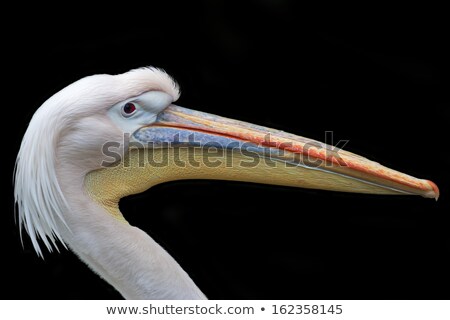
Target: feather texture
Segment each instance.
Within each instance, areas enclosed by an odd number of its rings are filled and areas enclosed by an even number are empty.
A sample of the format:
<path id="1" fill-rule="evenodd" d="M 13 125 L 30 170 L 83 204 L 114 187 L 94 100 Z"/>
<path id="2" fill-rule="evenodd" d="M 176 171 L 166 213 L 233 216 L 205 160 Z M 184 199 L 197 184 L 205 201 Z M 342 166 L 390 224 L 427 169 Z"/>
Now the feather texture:
<path id="1" fill-rule="evenodd" d="M 57 173 L 58 161 L 65 157 L 56 154 L 59 149 L 63 153 L 65 148 L 57 148 L 64 145 L 64 137 L 74 128 L 78 126 L 81 119 L 105 113 L 108 108 L 119 102 L 151 90 L 158 90 L 167 93 L 173 97 L 173 101 L 177 100 L 180 94 L 179 85 L 166 73 L 160 69 L 151 67 L 135 69 L 121 75 L 97 75 L 86 77 L 61 90 L 46 101 L 36 112 L 32 118 L 22 141 L 16 161 L 14 176 L 14 193 L 21 236 L 23 228 L 28 233 L 35 249 L 39 256 L 43 255 L 39 240 L 40 239 L 49 251 L 57 247 L 56 243 L 59 241 L 65 245 L 61 235 L 61 226 L 68 227 L 62 213 L 70 208 L 60 187 Z M 69 147 L 74 148 L 72 143 Z"/>

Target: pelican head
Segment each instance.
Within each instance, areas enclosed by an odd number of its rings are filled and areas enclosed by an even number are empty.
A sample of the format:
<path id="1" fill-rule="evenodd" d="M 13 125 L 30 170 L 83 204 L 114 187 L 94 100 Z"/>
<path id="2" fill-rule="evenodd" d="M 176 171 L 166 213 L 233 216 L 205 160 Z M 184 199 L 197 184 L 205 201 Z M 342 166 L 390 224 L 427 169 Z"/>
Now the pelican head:
<path id="1" fill-rule="evenodd" d="M 170 76 L 157 68 L 143 68 L 117 75 L 96 75 L 84 78 L 63 89 L 47 100 L 35 113 L 24 136 L 16 162 L 15 179 L 15 196 L 20 227 L 28 233 L 38 255 L 42 256 L 42 244 L 50 251 L 57 246 L 58 241 L 72 250 L 94 271 L 111 284 L 126 298 L 167 299 L 204 299 L 203 294 L 173 258 L 143 231 L 129 225 L 120 212 L 118 202 L 122 197 L 142 192 L 154 185 L 167 181 L 183 179 L 222 179 L 349 192 L 401 195 L 417 195 L 437 199 L 440 192 L 434 183 L 401 173 L 359 156 L 313 140 L 272 129 L 184 108 L 174 104 L 180 94 L 178 86 Z"/>

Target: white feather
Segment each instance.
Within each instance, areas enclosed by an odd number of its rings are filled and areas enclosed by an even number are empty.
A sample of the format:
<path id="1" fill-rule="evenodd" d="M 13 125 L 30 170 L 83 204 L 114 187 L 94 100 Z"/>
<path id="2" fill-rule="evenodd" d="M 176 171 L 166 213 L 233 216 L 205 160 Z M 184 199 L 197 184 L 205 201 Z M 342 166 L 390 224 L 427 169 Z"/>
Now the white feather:
<path id="1" fill-rule="evenodd" d="M 187 274 L 171 256 L 143 231 L 117 220 L 102 207 L 91 199 L 84 188 L 84 179 L 87 173 L 100 168 L 104 156 L 100 150 L 106 141 L 122 141 L 124 132 L 108 117 L 108 111 L 111 107 L 132 97 L 139 97 L 150 91 L 161 91 L 173 98 L 166 102 L 176 101 L 180 93 L 177 84 L 163 71 L 153 68 L 142 68 L 118 75 L 97 75 L 84 78 L 70 85 L 47 100 L 34 115 L 24 136 L 16 162 L 15 175 L 15 198 L 20 229 L 25 228 L 39 257 L 43 255 L 40 244 L 41 240 L 50 252 L 59 240 L 72 250 L 97 273 L 116 288 L 125 298 L 166 299 L 204 299 L 205 297 Z"/>
<path id="2" fill-rule="evenodd" d="M 40 245 L 39 238 L 50 252 L 54 246 L 57 250 L 56 241 L 64 243 L 59 226 L 67 226 L 62 213 L 68 210 L 68 205 L 59 183 L 57 173 L 58 162 L 62 159 L 55 154 L 59 145 L 63 143 L 64 136 L 79 124 L 79 120 L 88 117 L 103 113 L 110 107 L 119 102 L 151 90 L 158 90 L 168 93 L 173 97 L 173 101 L 177 100 L 180 94 L 179 88 L 175 81 L 162 70 L 150 67 L 137 69 L 118 75 L 95 75 L 84 78 L 68 86 L 47 100 L 35 113 L 23 138 L 16 162 L 14 181 L 15 185 L 14 194 L 21 233 L 23 227 L 29 235 L 35 249 L 39 256 L 43 255 Z M 73 148 L 73 143 L 67 145 Z M 77 141 L 88 141 L 81 139 Z"/>

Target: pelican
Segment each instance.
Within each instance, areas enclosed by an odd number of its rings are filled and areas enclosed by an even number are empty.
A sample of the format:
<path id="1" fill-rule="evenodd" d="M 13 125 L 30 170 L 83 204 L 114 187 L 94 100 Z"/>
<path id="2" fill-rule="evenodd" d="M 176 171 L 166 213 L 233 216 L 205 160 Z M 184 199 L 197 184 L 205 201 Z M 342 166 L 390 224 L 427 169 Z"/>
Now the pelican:
<path id="1" fill-rule="evenodd" d="M 50 251 L 57 248 L 58 242 L 72 251 L 96 273 L 113 286 L 127 299 L 206 299 L 206 297 L 177 262 L 146 233 L 126 221 L 119 209 L 119 200 L 128 195 L 140 193 L 159 183 L 183 179 L 220 179 L 347 192 L 394 195 L 415 195 L 438 199 L 439 189 L 432 181 L 416 178 L 389 168 L 352 153 L 337 149 L 323 143 L 277 130 L 188 109 L 174 104 L 180 94 L 178 84 L 163 70 L 151 67 L 146 67 L 115 75 L 100 74 L 82 78 L 53 95 L 35 112 L 24 135 L 16 161 L 14 177 L 14 194 L 21 237 L 23 228 L 27 232 L 38 256 L 43 256 L 42 245 Z"/>

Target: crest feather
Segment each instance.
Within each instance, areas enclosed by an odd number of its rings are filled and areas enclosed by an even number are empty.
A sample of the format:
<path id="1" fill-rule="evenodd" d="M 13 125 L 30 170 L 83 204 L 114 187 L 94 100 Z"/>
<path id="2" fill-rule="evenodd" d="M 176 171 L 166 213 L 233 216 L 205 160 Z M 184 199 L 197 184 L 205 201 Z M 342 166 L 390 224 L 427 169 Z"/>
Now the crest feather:
<path id="1" fill-rule="evenodd" d="M 14 192 L 21 238 L 23 227 L 29 235 L 34 248 L 39 256 L 43 256 L 39 241 L 40 239 L 51 253 L 53 247 L 57 249 L 56 242 L 61 241 L 66 248 L 59 227 L 67 225 L 64 219 L 63 213 L 70 209 L 59 184 L 56 170 L 58 163 L 56 151 L 64 132 L 72 125 L 94 111 L 99 112 L 105 111 L 114 104 L 150 90 L 158 90 L 163 91 L 171 95 L 174 101 L 178 99 L 180 92 L 177 84 L 165 71 L 152 67 L 136 69 L 119 75 L 96 75 L 84 78 L 75 82 L 57 93 L 47 100 L 36 112 L 32 118 L 22 141 L 16 161 L 14 176 Z"/>

